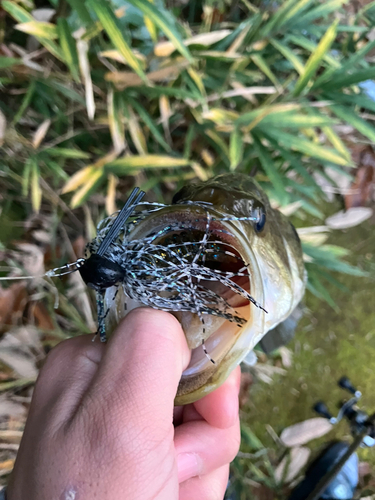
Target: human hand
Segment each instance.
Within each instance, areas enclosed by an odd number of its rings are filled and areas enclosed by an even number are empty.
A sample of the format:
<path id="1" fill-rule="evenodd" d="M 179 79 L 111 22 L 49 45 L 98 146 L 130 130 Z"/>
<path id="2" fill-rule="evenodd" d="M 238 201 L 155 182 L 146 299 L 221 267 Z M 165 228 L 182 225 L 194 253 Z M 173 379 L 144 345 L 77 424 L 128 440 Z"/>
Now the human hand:
<path id="1" fill-rule="evenodd" d="M 238 411 L 239 367 L 221 387 L 194 404 L 174 408 L 173 403 L 181 373 L 189 363 L 190 352 L 178 321 L 171 315 L 165 312 L 142 308 L 132 311 L 118 327 L 108 344 L 93 343 L 87 335 L 68 340 L 58 345 L 48 356 L 36 385 L 28 419 L 12 476 L 8 488 L 8 500 L 218 500 L 223 498 L 228 479 L 229 463 L 238 451 L 240 439 Z"/>

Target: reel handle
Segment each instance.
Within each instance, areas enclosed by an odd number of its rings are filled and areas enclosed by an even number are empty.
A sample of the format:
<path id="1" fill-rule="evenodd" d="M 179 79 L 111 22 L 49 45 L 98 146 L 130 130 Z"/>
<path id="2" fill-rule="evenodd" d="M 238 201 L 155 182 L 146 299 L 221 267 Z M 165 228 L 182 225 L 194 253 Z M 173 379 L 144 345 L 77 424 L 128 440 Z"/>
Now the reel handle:
<path id="1" fill-rule="evenodd" d="M 332 414 L 329 411 L 325 403 L 321 401 L 319 401 L 313 406 L 313 410 L 321 416 L 328 419 L 328 420 L 332 420 L 334 418 Z"/>
<path id="2" fill-rule="evenodd" d="M 361 394 L 352 384 L 348 377 L 344 376 L 338 381 L 339 388 L 340 387 L 345 390 L 346 390 L 358 398 L 359 396 L 360 398 Z"/>

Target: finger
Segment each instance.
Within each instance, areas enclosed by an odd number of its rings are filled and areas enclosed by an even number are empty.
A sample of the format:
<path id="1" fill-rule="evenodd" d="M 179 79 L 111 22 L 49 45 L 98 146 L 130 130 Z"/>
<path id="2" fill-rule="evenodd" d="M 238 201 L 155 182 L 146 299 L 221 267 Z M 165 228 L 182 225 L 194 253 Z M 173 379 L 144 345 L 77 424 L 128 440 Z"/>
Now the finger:
<path id="1" fill-rule="evenodd" d="M 174 441 L 177 458 L 177 463 L 179 482 L 182 482 L 194 476 L 206 474 L 232 461 L 238 452 L 240 443 L 240 437 L 239 418 L 231 428 L 225 429 L 221 429 L 210 426 L 206 421 L 195 421 L 183 424 L 175 429 L 175 436 Z"/>
<path id="2" fill-rule="evenodd" d="M 44 413 L 47 407 L 50 414 L 52 408 L 58 406 L 54 413 L 62 421 L 70 416 L 74 411 L 90 384 L 97 371 L 104 352 L 104 346 L 98 342 L 92 343 L 92 335 L 85 335 L 66 340 L 55 347 L 48 355 L 45 363 L 40 372 L 35 388 L 30 413 Z"/>
<path id="3" fill-rule="evenodd" d="M 238 417 L 239 405 L 238 395 L 239 391 L 241 372 L 240 367 L 237 367 L 230 375 L 224 384 L 223 384 L 217 389 L 200 400 L 194 403 L 194 406 L 197 412 L 212 426 L 220 428 L 227 428 L 233 426 Z"/>
<path id="4" fill-rule="evenodd" d="M 190 500 L 194 499 L 205 500 L 223 500 L 228 483 L 229 473 L 229 464 L 227 464 L 206 475 L 192 478 L 180 484 L 179 500 Z"/>
<path id="5" fill-rule="evenodd" d="M 175 317 L 168 313 L 147 308 L 141 308 L 131 311 L 119 325 L 110 341 L 99 369 L 82 405 L 98 404 L 110 408 L 111 412 L 106 413 L 108 419 L 115 414 L 117 422 L 123 422 L 136 415 L 141 423 L 143 415 L 153 421 L 154 426 L 160 425 L 161 429 L 171 425 L 174 399 L 182 372 L 188 364 L 191 356 L 182 329 Z"/>

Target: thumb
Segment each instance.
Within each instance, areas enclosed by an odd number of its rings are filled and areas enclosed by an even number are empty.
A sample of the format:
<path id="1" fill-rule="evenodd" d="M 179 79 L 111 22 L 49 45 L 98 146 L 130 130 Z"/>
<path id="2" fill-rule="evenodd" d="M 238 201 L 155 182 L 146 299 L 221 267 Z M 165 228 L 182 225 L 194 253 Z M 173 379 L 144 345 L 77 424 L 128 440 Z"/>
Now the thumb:
<path id="1" fill-rule="evenodd" d="M 139 308 L 130 312 L 117 328 L 108 344 L 107 348 L 88 394 L 89 400 L 105 402 L 106 407 L 119 418 L 141 418 L 142 414 L 146 413 L 148 419 L 160 421 L 171 424 L 174 400 L 182 372 L 188 364 L 190 359 L 190 354 L 182 328 L 176 318 L 167 312 L 145 308 Z M 165 417 L 170 414 L 170 418 Z"/>

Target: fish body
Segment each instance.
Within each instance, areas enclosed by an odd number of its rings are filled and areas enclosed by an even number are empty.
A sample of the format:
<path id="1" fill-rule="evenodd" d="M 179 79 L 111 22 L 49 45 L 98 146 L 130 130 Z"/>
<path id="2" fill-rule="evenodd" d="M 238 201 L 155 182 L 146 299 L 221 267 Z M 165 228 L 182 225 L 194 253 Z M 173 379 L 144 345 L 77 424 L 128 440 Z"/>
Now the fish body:
<path id="1" fill-rule="evenodd" d="M 175 403 L 179 405 L 196 401 L 219 386 L 268 331 L 287 318 L 299 303 L 304 293 L 306 278 L 299 237 L 291 222 L 277 210 L 272 208 L 266 195 L 255 180 L 245 175 L 235 174 L 223 174 L 207 181 L 186 186 L 175 195 L 171 205 L 154 207 L 143 212 L 128 225 L 114 245 L 116 261 L 127 270 L 126 278 L 120 287 L 110 287 L 105 291 L 104 305 L 109 311 L 106 317 L 106 328 L 109 333 L 125 314 L 124 303 L 128 304 L 127 311 L 141 304 L 169 311 L 177 317 L 181 324 L 192 352 L 190 364 L 182 375 Z"/>

